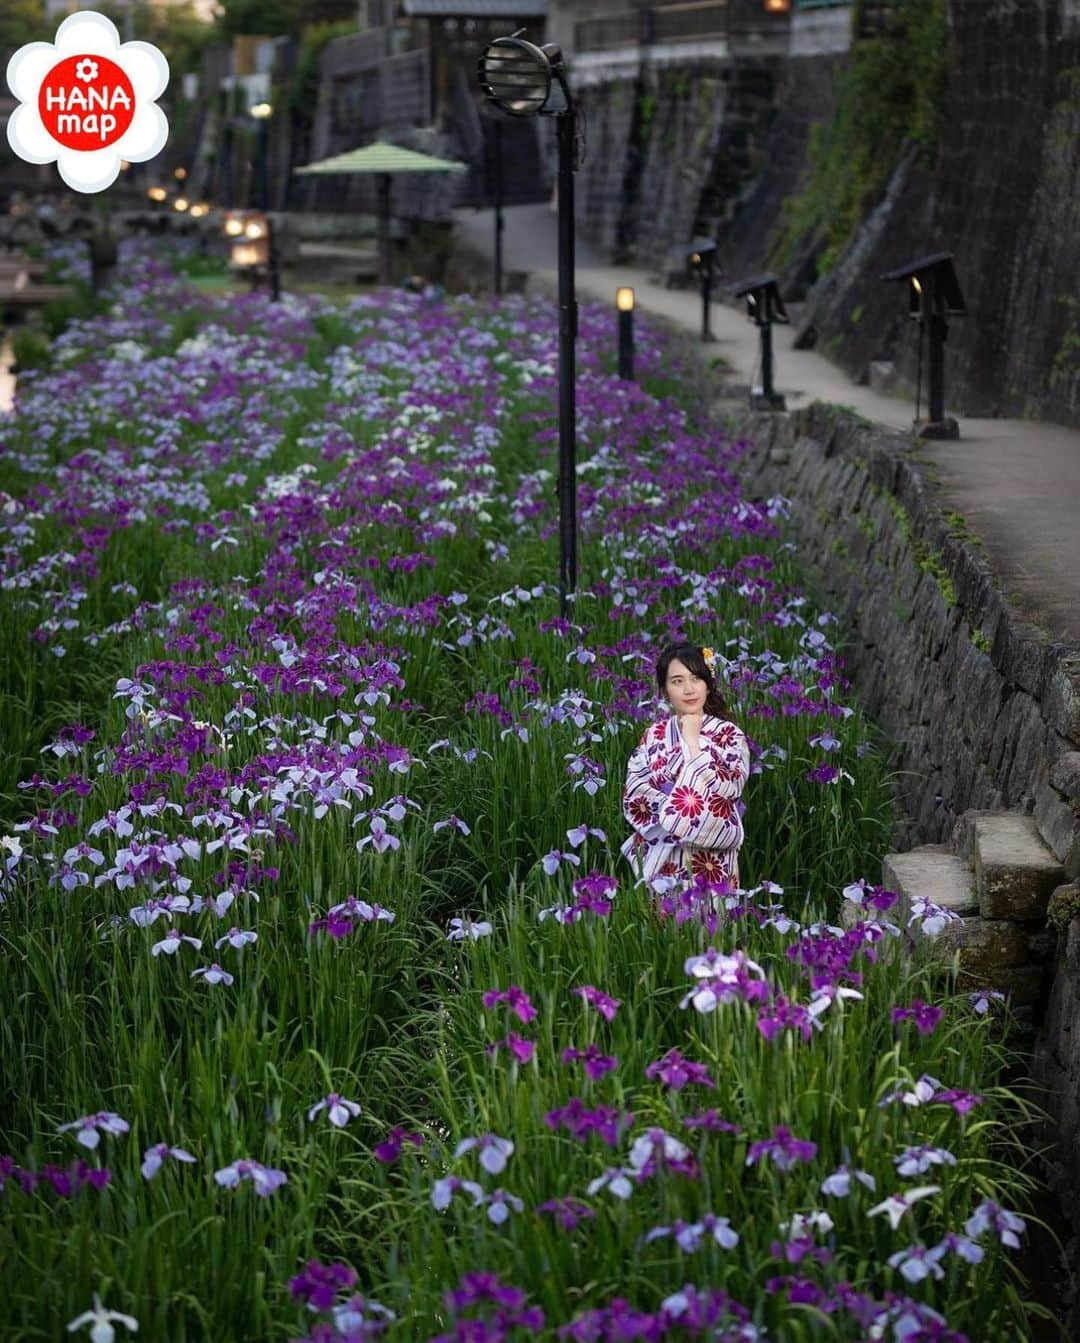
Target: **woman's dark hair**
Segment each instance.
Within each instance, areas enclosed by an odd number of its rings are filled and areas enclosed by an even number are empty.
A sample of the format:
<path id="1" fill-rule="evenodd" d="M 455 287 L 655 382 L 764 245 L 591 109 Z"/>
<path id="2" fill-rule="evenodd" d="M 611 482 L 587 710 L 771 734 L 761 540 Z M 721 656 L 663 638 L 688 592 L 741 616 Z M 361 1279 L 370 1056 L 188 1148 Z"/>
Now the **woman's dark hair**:
<path id="1" fill-rule="evenodd" d="M 692 673 L 704 680 L 707 690 L 704 711 L 714 716 L 727 718 L 729 711 L 725 699 L 718 689 L 715 678 L 707 664 L 700 646 L 689 643 L 673 643 L 664 648 L 657 661 L 656 670 L 657 683 L 662 697 L 665 693 L 666 681 L 671 662 L 678 659 Z"/>

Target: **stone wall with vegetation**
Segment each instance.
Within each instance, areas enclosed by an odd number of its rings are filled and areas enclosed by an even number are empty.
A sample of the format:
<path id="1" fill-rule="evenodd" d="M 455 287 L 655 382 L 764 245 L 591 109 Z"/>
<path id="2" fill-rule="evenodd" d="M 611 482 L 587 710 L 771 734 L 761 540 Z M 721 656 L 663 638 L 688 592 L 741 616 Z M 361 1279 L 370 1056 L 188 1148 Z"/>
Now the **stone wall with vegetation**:
<path id="1" fill-rule="evenodd" d="M 674 250 L 685 246 L 694 235 L 716 236 L 736 211 L 740 194 L 761 172 L 765 162 L 765 144 L 776 98 L 775 85 L 784 63 L 776 57 L 741 57 L 724 60 L 690 53 L 662 65 L 649 62 L 605 76 L 594 74 L 578 93 L 585 113 L 587 149 L 575 182 L 575 212 L 579 229 L 594 243 L 608 250 L 616 260 L 666 270 Z"/>
<path id="2" fill-rule="evenodd" d="M 802 335 L 860 379 L 876 359 L 894 363 L 901 378 L 915 384 L 917 343 L 898 288 L 881 283 L 879 274 L 934 251 L 953 251 L 970 315 L 950 325 L 948 398 L 955 413 L 971 415 L 1031 415 L 1080 424 L 1080 303 L 1075 284 L 1080 258 L 1080 11 L 1074 0 L 908 0 L 890 31 L 855 43 L 847 56 L 795 59 L 784 82 L 760 190 L 766 199 L 786 198 L 766 227 L 751 234 L 753 261 L 781 271 L 789 298 L 806 298 Z M 803 89 L 821 84 L 823 72 L 832 85 L 828 96 L 809 108 Z M 806 144 L 803 160 L 794 165 L 787 150 L 793 133 Z M 744 242 L 736 229 L 729 242 L 737 254 Z"/>

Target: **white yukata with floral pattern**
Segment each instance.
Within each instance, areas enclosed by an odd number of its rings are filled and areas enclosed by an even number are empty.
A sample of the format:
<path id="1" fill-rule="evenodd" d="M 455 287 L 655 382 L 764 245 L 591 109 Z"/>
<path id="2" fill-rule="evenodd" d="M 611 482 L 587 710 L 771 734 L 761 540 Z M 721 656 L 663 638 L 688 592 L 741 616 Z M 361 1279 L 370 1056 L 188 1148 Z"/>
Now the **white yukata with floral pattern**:
<path id="1" fill-rule="evenodd" d="M 748 741 L 736 724 L 706 713 L 699 733 L 700 752 L 692 761 L 674 713 L 648 726 L 629 761 L 623 799 L 624 816 L 635 831 L 620 848 L 639 878 L 669 875 L 739 883 L 738 852 L 743 840 L 740 798 L 751 767 Z"/>

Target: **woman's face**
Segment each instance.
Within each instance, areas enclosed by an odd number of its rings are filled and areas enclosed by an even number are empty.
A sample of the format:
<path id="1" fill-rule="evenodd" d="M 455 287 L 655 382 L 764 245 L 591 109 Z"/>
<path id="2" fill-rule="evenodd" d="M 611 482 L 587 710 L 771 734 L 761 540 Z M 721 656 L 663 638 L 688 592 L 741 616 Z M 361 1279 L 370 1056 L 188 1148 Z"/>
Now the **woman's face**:
<path id="1" fill-rule="evenodd" d="M 693 713 L 703 709 L 707 694 L 706 681 L 692 672 L 677 658 L 671 661 L 667 673 L 665 685 L 665 695 L 677 713 Z"/>

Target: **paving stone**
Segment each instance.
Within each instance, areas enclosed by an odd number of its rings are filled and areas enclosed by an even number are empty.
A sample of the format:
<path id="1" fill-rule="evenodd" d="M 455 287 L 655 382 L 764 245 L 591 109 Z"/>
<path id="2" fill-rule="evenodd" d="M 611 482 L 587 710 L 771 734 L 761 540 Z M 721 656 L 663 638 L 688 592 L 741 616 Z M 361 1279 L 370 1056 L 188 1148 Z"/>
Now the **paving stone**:
<path id="1" fill-rule="evenodd" d="M 1065 869 L 1041 839 L 1034 817 L 1007 812 L 976 817 L 974 851 L 976 884 L 980 911 L 985 919 L 1035 919 L 1045 915 L 1046 907 L 1053 890 L 1066 879 Z"/>

